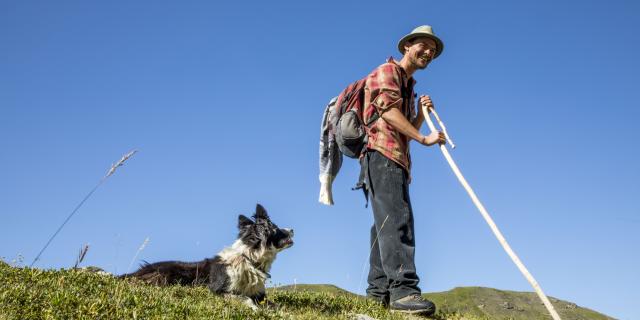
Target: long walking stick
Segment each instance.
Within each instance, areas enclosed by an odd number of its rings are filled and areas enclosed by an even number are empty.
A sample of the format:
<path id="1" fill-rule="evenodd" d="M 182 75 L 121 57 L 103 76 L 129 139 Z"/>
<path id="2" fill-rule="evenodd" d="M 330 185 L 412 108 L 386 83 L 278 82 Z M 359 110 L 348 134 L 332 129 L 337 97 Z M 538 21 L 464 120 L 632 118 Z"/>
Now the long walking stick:
<path id="1" fill-rule="evenodd" d="M 516 254 L 511 248 L 502 234 L 462 174 L 446 148 L 444 144 L 440 144 L 440 149 L 451 167 L 456 176 L 467 192 L 498 240 L 504 249 L 518 268 L 534 289 L 554 320 L 562 320 L 542 290 L 540 286 L 520 260 Z M 447 139 L 452 146 L 454 146 L 450 139 L 442 122 L 433 109 L 422 106 L 426 121 L 429 128 L 432 132 L 437 131 L 431 119 L 430 113 L 433 112 L 443 130 Z"/>

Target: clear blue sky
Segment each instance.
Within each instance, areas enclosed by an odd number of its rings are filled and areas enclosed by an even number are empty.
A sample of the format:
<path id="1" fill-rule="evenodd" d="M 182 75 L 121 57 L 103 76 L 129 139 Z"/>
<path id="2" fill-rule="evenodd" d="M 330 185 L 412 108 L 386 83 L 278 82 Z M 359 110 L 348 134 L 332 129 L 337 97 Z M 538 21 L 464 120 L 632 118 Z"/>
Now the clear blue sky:
<path id="1" fill-rule="evenodd" d="M 638 121 L 640 4 L 630 1 L 403 1 L 402 6 L 386 1 L 232 1 L 159 2 L 155 1 L 5 1 L 0 2 L 0 256 L 9 262 L 22 255 L 27 266 L 63 220 L 120 156 L 134 147 L 141 151 L 102 186 L 63 230 L 36 265 L 41 268 L 71 267 L 82 244 L 92 246 L 83 265 L 96 265 L 115 273 L 124 273 L 145 237 L 151 240 L 137 260 L 196 260 L 212 256 L 235 239 L 237 214 L 252 212 L 257 201 L 264 205 L 278 224 L 296 229 L 296 245 L 279 256 L 273 267 L 273 284 L 330 283 L 362 294 L 364 290 L 363 265 L 367 259 L 371 214 L 360 193 L 350 191 L 359 171 L 355 161 L 347 162 L 334 187 L 335 207 L 318 204 L 318 134 L 324 104 L 347 84 L 363 76 L 396 52 L 396 41 L 418 25 L 431 24 L 445 43 L 444 53 L 426 70 L 415 74 L 418 93 L 430 94 L 458 147 L 452 154 L 511 244 L 548 294 L 623 319 L 639 319 L 640 170 Z M 413 145 L 412 200 L 416 218 L 417 266 L 424 292 L 443 291 L 458 286 L 483 286 L 530 292 L 531 288 L 506 255 L 437 150 Z"/>

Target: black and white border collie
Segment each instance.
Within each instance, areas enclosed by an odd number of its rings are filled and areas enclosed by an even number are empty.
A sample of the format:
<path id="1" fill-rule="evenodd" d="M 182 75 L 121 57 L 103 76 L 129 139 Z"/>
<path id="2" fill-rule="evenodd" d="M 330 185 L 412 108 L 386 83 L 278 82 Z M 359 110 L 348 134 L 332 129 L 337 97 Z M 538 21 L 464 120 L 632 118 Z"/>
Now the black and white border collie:
<path id="1" fill-rule="evenodd" d="M 136 278 L 155 285 L 170 285 L 174 284 L 189 285 L 205 285 L 215 294 L 238 296 L 247 298 L 246 303 L 252 307 L 265 302 L 265 282 L 270 276 L 269 272 L 277 253 L 293 245 L 293 229 L 280 228 L 271 221 L 264 208 L 258 203 L 253 220 L 243 215 L 239 215 L 238 220 L 239 235 L 233 245 L 224 249 L 213 258 L 195 262 L 166 261 L 149 264 L 145 262 L 136 272 L 119 276 L 119 278 Z"/>

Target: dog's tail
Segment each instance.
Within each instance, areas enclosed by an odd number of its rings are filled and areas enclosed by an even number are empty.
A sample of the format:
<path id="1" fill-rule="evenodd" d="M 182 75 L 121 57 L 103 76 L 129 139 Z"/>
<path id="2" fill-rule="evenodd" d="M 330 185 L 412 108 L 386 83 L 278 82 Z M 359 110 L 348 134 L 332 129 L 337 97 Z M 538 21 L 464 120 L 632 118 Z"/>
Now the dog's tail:
<path id="1" fill-rule="evenodd" d="M 144 260 L 143 259 L 139 266 L 138 270 L 135 271 L 135 272 L 118 275 L 116 278 L 120 279 L 131 278 L 139 278 L 146 273 L 148 273 L 149 267 L 151 264 L 148 262 Z"/>
<path id="2" fill-rule="evenodd" d="M 191 270 L 185 267 L 182 263 L 174 261 L 169 261 L 153 263 L 149 263 L 143 260 L 138 270 L 132 273 L 124 274 L 117 277 L 121 279 L 128 278 L 134 278 L 153 285 L 163 286 L 175 283 L 190 283 L 191 281 L 189 275 Z"/>

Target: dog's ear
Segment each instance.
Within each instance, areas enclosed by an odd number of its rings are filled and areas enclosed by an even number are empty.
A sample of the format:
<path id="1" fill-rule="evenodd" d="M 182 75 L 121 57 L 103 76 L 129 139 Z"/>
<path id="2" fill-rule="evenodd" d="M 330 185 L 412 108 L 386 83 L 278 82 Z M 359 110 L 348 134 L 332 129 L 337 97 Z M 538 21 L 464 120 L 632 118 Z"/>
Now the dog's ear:
<path id="1" fill-rule="evenodd" d="M 259 204 L 257 204 L 256 208 L 256 212 L 254 216 L 254 217 L 256 220 L 256 221 L 260 219 L 269 220 L 270 220 L 266 210 Z"/>
<path id="2" fill-rule="evenodd" d="M 250 219 L 247 217 L 243 215 L 239 215 L 238 218 L 238 228 L 241 230 L 253 224 L 255 223 Z"/>

